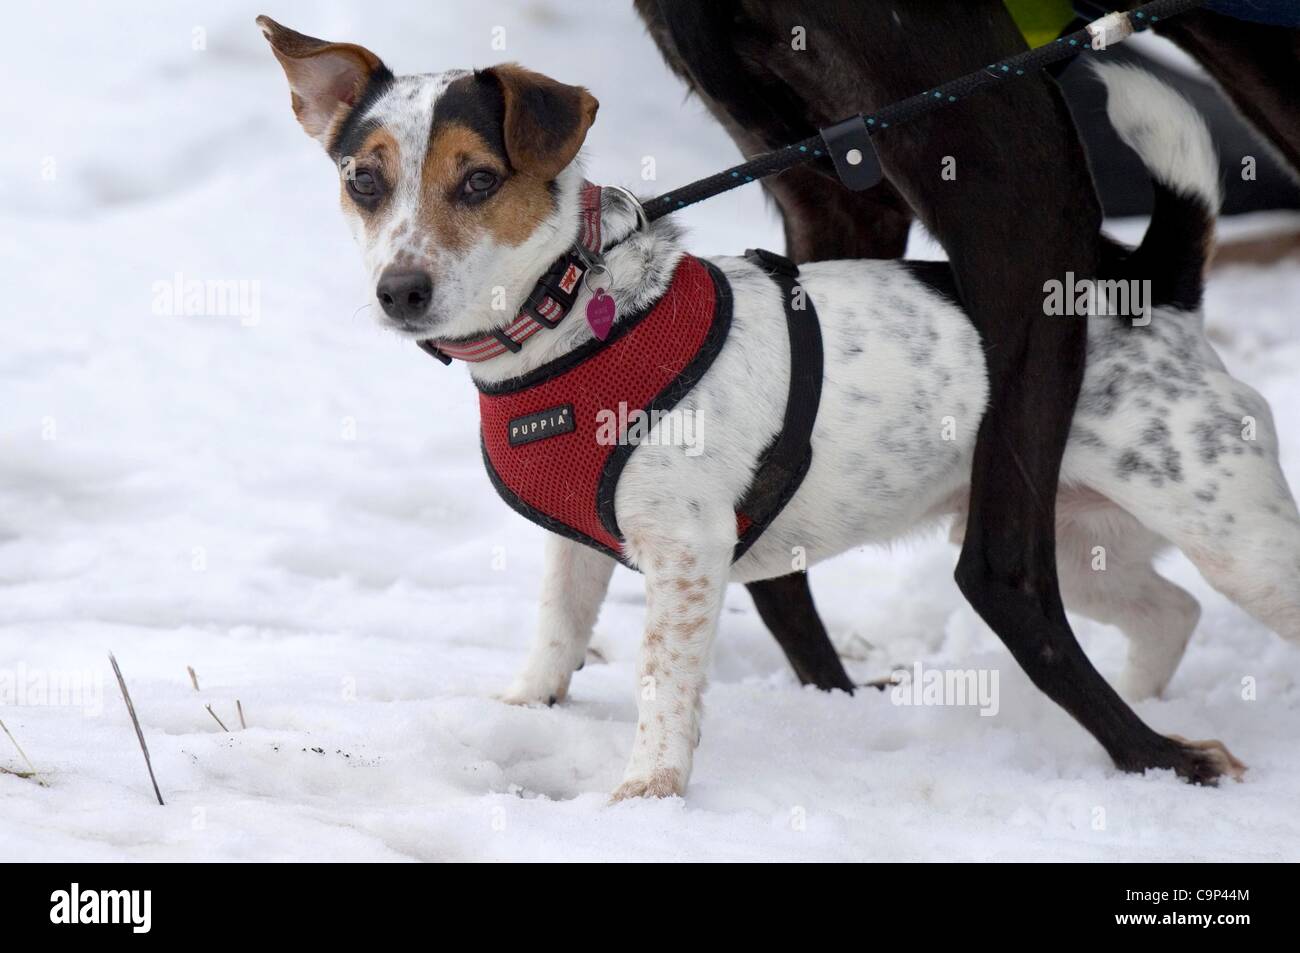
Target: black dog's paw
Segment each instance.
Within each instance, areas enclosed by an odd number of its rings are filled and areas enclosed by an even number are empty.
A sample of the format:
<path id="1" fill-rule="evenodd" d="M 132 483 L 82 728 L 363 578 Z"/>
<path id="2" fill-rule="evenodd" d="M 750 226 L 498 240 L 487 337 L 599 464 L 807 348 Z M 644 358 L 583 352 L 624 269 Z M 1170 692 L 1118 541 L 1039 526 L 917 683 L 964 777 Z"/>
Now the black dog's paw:
<path id="1" fill-rule="evenodd" d="M 1179 776 L 1195 784 L 1216 785 L 1221 777 L 1228 776 L 1239 782 L 1247 769 L 1245 764 L 1232 755 L 1223 743 L 1217 740 L 1191 741 L 1176 735 L 1169 735 L 1170 739 L 1177 743 L 1177 750 L 1181 755 L 1172 766 Z"/>

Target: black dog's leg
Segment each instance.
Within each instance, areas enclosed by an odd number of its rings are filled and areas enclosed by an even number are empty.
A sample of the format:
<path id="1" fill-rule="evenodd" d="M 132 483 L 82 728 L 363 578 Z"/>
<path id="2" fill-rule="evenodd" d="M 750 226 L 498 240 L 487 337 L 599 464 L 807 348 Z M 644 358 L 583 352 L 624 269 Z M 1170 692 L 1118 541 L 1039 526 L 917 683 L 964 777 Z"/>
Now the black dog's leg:
<path id="1" fill-rule="evenodd" d="M 1031 681 L 1093 733 L 1120 769 L 1172 768 L 1183 777 L 1202 783 L 1213 783 L 1220 774 L 1238 767 L 1218 742 L 1197 747 L 1160 735 L 1145 724 L 1094 669 L 1068 626 L 1057 587 L 1052 509 L 1065 434 L 1046 432 L 1041 423 L 1074 395 L 1065 391 L 1066 382 L 1077 382 L 1081 365 L 1076 339 L 1080 323 L 1057 318 L 1058 324 L 1042 327 L 1024 343 L 1023 358 L 999 361 L 990 350 L 991 379 L 1002 382 L 982 425 L 975 453 L 970 514 L 956 579 L 971 605 L 1002 639 Z M 1030 372 L 1034 368 L 1052 368 L 1057 373 L 1050 384 Z M 1027 375 L 1028 385 L 1019 384 L 1017 375 Z"/>
<path id="2" fill-rule="evenodd" d="M 1059 467 L 1083 372 L 1084 323 L 1044 316 L 1043 282 L 1098 272 L 1100 211 L 1077 136 L 1056 86 L 1040 75 L 1016 81 L 957 103 L 934 115 L 875 137 L 886 174 L 948 251 L 963 300 L 986 343 L 992 408 L 979 425 L 969 527 L 957 575 L 962 591 L 1043 691 L 1080 721 L 1125 770 L 1170 766 L 1185 777 L 1207 782 L 1232 767 L 1225 752 L 1191 746 L 1157 734 L 1142 723 L 1088 662 L 1066 622 L 1055 573 L 1054 510 Z M 808 135 L 815 129 L 857 112 L 865 113 L 1025 48 L 1001 0 L 940 0 L 914 5 L 880 2 L 761 3 L 750 0 L 696 4 L 687 0 L 637 0 L 656 38 L 673 68 L 686 77 L 732 131 L 760 137 L 770 149 Z M 808 39 L 801 47 L 789 43 L 796 26 Z"/>
<path id="3" fill-rule="evenodd" d="M 832 644 L 817 611 L 804 573 L 794 573 L 747 585 L 760 616 L 784 651 L 801 684 L 811 684 L 823 690 L 839 689 L 851 693 L 855 688 Z"/>

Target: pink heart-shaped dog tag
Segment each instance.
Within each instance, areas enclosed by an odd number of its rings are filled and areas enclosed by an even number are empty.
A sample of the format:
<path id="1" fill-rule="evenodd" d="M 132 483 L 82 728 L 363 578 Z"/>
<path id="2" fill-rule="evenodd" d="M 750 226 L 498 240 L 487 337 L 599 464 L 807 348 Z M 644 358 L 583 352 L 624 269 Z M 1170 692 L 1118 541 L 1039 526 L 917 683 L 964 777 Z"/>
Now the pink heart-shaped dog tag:
<path id="1" fill-rule="evenodd" d="M 605 293 L 603 289 L 597 289 L 589 301 L 586 308 L 586 319 L 594 334 L 601 341 L 606 341 L 616 315 L 616 306 L 613 298 Z"/>

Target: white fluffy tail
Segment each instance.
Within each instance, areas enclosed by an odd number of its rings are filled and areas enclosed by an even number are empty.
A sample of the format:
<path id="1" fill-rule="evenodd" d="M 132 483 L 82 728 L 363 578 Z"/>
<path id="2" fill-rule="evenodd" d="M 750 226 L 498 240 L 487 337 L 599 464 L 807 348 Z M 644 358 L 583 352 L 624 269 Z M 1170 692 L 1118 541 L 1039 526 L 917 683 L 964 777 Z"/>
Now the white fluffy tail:
<path id="1" fill-rule="evenodd" d="M 1152 279 L 1157 303 L 1190 309 L 1200 306 L 1203 272 L 1212 246 L 1215 220 L 1221 201 L 1218 158 L 1204 119 L 1182 95 L 1145 70 L 1134 66 L 1093 62 L 1093 70 L 1107 88 L 1108 117 L 1122 141 L 1136 152 L 1152 176 L 1155 200 L 1151 222 L 1142 243 L 1130 260 L 1130 267 L 1141 276 Z"/>
<path id="2" fill-rule="evenodd" d="M 1122 140 L 1137 153 L 1155 180 L 1182 195 L 1199 198 L 1210 214 L 1217 213 L 1221 200 L 1217 155 L 1203 117 L 1179 92 L 1147 71 L 1130 65 L 1093 62 L 1093 70 L 1107 87 L 1109 120 Z"/>

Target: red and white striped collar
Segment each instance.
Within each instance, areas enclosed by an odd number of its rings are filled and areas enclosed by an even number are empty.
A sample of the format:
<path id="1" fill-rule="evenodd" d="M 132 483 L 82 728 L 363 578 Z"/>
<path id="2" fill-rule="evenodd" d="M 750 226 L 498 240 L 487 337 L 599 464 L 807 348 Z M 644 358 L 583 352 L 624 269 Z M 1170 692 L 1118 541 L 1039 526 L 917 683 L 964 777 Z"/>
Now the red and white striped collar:
<path id="1" fill-rule="evenodd" d="M 508 352 L 518 352 L 526 340 L 542 328 L 554 328 L 570 311 L 581 290 L 584 276 L 601 255 L 601 187 L 584 181 L 580 195 L 581 208 L 579 233 L 576 243 L 551 265 L 535 286 L 516 317 L 509 325 L 484 336 L 452 339 L 424 339 L 417 342 L 421 348 L 446 364 L 455 359 L 473 363 L 485 361 Z"/>

